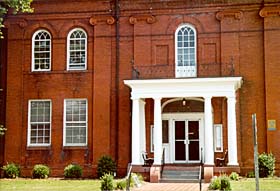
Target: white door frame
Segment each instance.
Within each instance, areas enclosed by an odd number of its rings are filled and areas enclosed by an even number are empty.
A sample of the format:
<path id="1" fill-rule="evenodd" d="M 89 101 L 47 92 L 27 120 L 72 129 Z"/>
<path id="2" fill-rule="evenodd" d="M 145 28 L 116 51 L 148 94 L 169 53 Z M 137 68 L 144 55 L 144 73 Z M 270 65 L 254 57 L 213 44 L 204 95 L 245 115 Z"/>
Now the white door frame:
<path id="1" fill-rule="evenodd" d="M 170 159 L 165 162 L 172 163 L 197 163 L 201 161 L 189 161 L 187 155 L 186 161 L 175 161 L 175 121 L 199 121 L 199 146 L 200 150 L 202 148 L 204 153 L 204 113 L 202 112 L 193 112 L 191 113 L 166 113 L 162 114 L 162 120 L 169 120 L 169 153 L 166 153 L 166 155 L 169 155 L 168 159 Z M 199 152 L 200 158 L 201 160 L 201 152 Z M 187 149 L 186 152 L 188 152 Z"/>

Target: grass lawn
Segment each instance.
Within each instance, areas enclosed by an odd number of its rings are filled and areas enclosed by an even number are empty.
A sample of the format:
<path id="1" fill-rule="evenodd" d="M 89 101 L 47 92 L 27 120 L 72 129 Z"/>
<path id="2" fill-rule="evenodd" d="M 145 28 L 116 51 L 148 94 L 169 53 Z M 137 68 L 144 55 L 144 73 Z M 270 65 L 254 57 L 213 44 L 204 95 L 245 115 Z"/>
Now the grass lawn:
<path id="1" fill-rule="evenodd" d="M 242 178 L 241 180 L 237 181 L 231 181 L 231 183 L 232 191 L 254 191 L 255 189 L 255 178 Z M 261 178 L 259 182 L 259 187 L 261 191 L 279 191 L 280 189 L 280 178 Z"/>
<path id="2" fill-rule="evenodd" d="M 88 191 L 88 190 L 92 191 L 96 191 L 100 190 L 100 181 L 98 180 L 74 180 L 52 179 L 41 179 L 43 180 L 35 179 L 24 179 L 21 178 L 17 179 L 0 179 L 0 191 Z"/>

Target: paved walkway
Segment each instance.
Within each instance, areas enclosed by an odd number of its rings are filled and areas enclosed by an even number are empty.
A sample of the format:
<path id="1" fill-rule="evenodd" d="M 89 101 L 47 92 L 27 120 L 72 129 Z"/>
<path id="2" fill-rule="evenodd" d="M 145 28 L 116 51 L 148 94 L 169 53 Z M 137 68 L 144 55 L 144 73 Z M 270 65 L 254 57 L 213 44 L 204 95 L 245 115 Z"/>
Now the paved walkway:
<path id="1" fill-rule="evenodd" d="M 132 191 L 199 191 L 199 184 L 197 183 L 150 183 L 144 182 L 141 187 L 137 188 L 133 188 Z M 207 191 L 209 184 L 202 184 L 202 189 L 203 191 Z"/>

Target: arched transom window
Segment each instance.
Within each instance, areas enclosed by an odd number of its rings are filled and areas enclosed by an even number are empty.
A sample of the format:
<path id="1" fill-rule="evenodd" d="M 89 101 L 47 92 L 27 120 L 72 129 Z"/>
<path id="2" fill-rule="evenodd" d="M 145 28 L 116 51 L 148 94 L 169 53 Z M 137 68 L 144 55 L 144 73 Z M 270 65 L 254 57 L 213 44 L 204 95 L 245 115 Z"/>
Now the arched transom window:
<path id="1" fill-rule="evenodd" d="M 32 71 L 50 71 L 51 67 L 51 36 L 49 32 L 45 30 L 38 30 L 33 34 L 32 41 Z"/>
<path id="2" fill-rule="evenodd" d="M 190 25 L 182 25 L 176 30 L 175 37 L 175 42 L 176 52 L 175 50 L 176 56 L 175 60 L 176 62 L 176 72 L 175 76 L 178 77 L 196 77 L 197 73 L 196 54 L 196 32 L 195 28 Z"/>
<path id="3" fill-rule="evenodd" d="M 67 40 L 67 69 L 70 70 L 85 70 L 87 66 L 87 35 L 85 31 L 83 29 L 79 28 L 75 28 L 69 32 Z"/>

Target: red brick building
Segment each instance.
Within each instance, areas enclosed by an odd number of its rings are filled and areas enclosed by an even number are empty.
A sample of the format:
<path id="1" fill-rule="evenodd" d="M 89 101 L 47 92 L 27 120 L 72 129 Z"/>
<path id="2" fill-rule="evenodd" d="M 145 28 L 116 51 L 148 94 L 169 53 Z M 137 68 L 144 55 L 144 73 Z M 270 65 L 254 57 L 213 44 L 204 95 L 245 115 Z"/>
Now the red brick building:
<path id="1" fill-rule="evenodd" d="M 188 164 L 195 165 L 203 161 L 206 178 L 222 170 L 237 171 L 244 174 L 253 169 L 253 138 L 251 117 L 252 113 L 257 113 L 259 152 L 272 152 L 277 158 L 276 168 L 279 168 L 280 151 L 277 140 L 279 133 L 279 105 L 278 96 L 280 92 L 278 85 L 280 73 L 279 67 L 280 33 L 280 2 L 276 0 L 169 0 L 137 1 L 123 0 L 116 1 L 104 0 L 72 0 L 35 0 L 32 5 L 36 11 L 32 14 L 8 15 L 5 21 L 7 35 L 2 45 L 1 62 L 6 68 L 7 79 L 3 74 L 6 97 L 5 124 L 8 130 L 5 136 L 4 162 L 14 162 L 20 164 L 24 175 L 28 176 L 34 164 L 43 163 L 51 166 L 52 176 L 62 176 L 64 167 L 70 163 L 78 163 L 84 168 L 84 176 L 96 176 L 97 161 L 103 155 L 111 155 L 117 163 L 119 176 L 126 174 L 126 166 L 130 161 L 139 172 L 147 169 L 141 168 L 144 162 L 141 154 L 144 150 L 155 160 L 151 170 L 152 180 L 156 181 L 160 178 L 158 173 L 163 163 L 170 165 Z M 217 167 L 215 159 L 222 156 L 228 150 L 226 167 Z"/>

